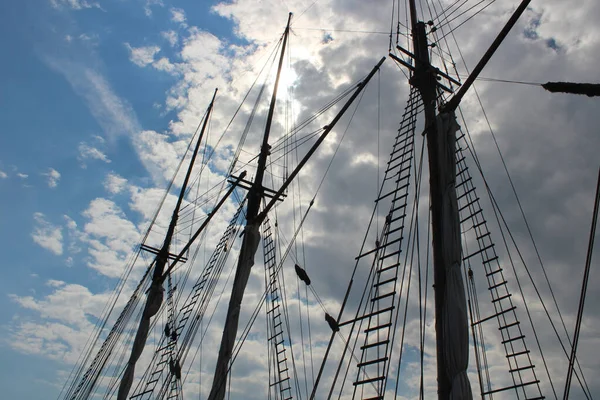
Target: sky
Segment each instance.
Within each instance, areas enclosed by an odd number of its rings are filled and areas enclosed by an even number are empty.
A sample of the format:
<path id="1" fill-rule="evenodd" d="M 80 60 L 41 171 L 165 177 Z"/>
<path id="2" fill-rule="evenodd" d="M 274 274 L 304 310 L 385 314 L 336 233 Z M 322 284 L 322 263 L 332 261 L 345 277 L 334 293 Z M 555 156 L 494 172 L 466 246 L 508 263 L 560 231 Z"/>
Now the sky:
<path id="1" fill-rule="evenodd" d="M 0 42 L 5 55 L 0 66 L 0 192 L 0 241 L 3 245 L 4 277 L 0 283 L 0 383 L 5 397 L 19 399 L 57 398 L 125 268 L 130 254 L 141 239 L 217 86 L 219 90 L 210 128 L 209 148 L 218 148 L 198 185 L 208 188 L 222 179 L 249 116 L 256 89 L 229 127 L 219 148 L 216 142 L 280 38 L 289 12 L 294 12 L 290 48 L 282 83 L 291 90 L 280 90 L 273 133 L 274 140 L 294 124 L 302 121 L 360 79 L 387 53 L 393 1 L 285 0 L 246 1 L 126 0 L 29 0 L 0 3 Z M 600 52 L 600 2 L 581 0 L 576 7 L 558 0 L 532 3 L 481 77 L 520 82 L 510 83 L 481 79 L 463 101 L 461 125 L 471 133 L 485 176 L 554 319 L 557 315 L 528 230 L 532 233 L 569 331 L 574 328 L 599 162 L 598 99 L 549 93 L 533 83 L 564 80 L 598 83 L 597 63 Z M 388 59 L 367 89 L 354 118 L 344 118 L 301 175 L 302 195 L 296 200 L 292 194 L 278 209 L 280 221 L 293 225 L 294 211 L 305 210 L 314 193 L 319 192 L 303 233 L 305 265 L 323 305 L 311 294 L 290 298 L 291 307 L 309 304 L 317 357 L 329 335 L 321 306 L 336 315 L 372 209 L 373 201 L 409 91 L 402 69 Z M 470 13 L 451 21 L 456 36 L 440 40 L 438 47 L 452 53 L 432 57 L 437 66 L 457 64 L 450 72 L 464 79 L 518 3 L 494 3 L 461 26 Z M 600 384 L 593 379 L 600 373 L 598 261 L 594 258 L 578 356 L 593 395 L 600 396 Z M 262 332 L 258 327 L 236 364 L 231 398 L 266 398 L 257 378 L 266 378 Z M 557 393 L 561 396 L 567 365 L 530 282 L 521 268 L 522 284 L 548 358 Z M 249 161 L 257 151 L 268 105 L 264 96 L 239 160 Z M 187 399 L 205 395 L 216 355 L 207 355 L 198 371 L 191 374 Z M 236 206 L 230 199 L 215 217 L 216 227 L 205 237 L 206 248 L 213 249 Z M 262 272 L 255 267 L 244 305 L 256 304 L 262 289 Z M 418 319 L 410 318 L 408 363 L 417 361 Z M 168 221 L 169 211 L 161 212 L 147 242 L 156 247 Z M 138 261 L 124 290 L 130 293 L 143 271 L 143 260 Z M 410 376 L 402 380 L 404 398 L 419 398 Z M 432 354 L 427 354 L 427 392 L 434 390 Z M 209 331 L 205 350 L 218 346 L 218 324 Z M 525 224 L 502 162 L 506 164 L 530 228 Z M 504 360 L 500 347 L 491 347 L 494 369 Z M 168 210 L 182 179 L 181 171 L 165 203 Z M 325 127 L 334 114 L 331 109 L 315 123 Z M 225 299 L 215 306 L 216 319 L 225 312 Z M 421 222 L 426 220 L 427 199 L 422 197 Z M 211 209 L 197 206 L 199 222 Z M 483 312 L 492 310 L 482 288 Z M 546 380 L 542 385 L 547 398 L 554 398 Z M 573 399 L 585 398 L 579 388 L 571 390 Z M 400 23 L 406 23 L 403 2 L 399 8 Z M 293 265 L 285 265 L 287 276 L 294 280 Z M 503 244 L 497 228 L 493 228 L 498 246 Z M 190 276 L 200 276 L 200 260 Z M 406 48 L 406 38 L 400 35 L 399 43 Z M 508 251 L 503 251 L 502 262 L 508 262 Z M 318 185 L 327 168 L 323 188 Z M 293 228 L 283 232 L 289 240 Z"/>

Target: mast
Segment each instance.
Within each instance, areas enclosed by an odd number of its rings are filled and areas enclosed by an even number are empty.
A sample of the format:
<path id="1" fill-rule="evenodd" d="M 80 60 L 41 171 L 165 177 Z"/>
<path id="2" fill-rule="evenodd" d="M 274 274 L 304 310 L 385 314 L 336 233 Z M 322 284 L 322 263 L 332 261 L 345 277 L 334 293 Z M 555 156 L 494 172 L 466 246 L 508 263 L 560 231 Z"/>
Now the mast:
<path id="1" fill-rule="evenodd" d="M 410 83 L 419 90 L 424 104 L 425 130 L 428 150 L 433 251 L 436 345 L 437 365 L 438 399 L 443 400 L 452 398 L 471 399 L 472 395 L 466 371 L 468 364 L 468 325 L 464 287 L 461 273 L 462 249 L 460 239 L 460 227 L 455 186 L 456 167 L 455 156 L 455 133 L 457 127 L 452 110 L 448 115 L 436 117 L 437 83 L 435 71 L 430 62 L 425 22 L 417 20 L 415 0 L 409 0 L 415 63 L 415 68 Z"/>
<path id="2" fill-rule="evenodd" d="M 136 364 L 144 349 L 150 326 L 150 320 L 159 310 L 163 300 L 163 285 L 164 277 L 163 273 L 170 255 L 170 246 L 177 222 L 179 212 L 187 187 L 198 151 L 211 113 L 218 89 L 215 89 L 212 99 L 207 109 L 204 121 L 186 173 L 172 217 L 161 249 L 157 251 L 151 285 L 149 289 L 146 301 L 133 344 L 129 360 L 119 386 L 117 400 L 125 400 L 129 393 L 133 380 Z"/>
<path id="3" fill-rule="evenodd" d="M 252 266 L 254 265 L 254 258 L 260 239 L 259 227 L 263 218 L 257 218 L 264 191 L 262 183 L 270 148 L 268 143 L 277 95 L 278 87 L 288 38 L 292 13 L 289 13 L 287 24 L 283 36 L 283 40 L 275 83 L 271 99 L 260 153 L 257 165 L 257 171 L 253 182 L 248 194 L 248 205 L 246 215 L 246 225 L 231 295 L 216 366 L 211 390 L 208 400 L 223 400 L 225 396 L 227 377 L 233 349 L 238 327 L 241 304 Z"/>

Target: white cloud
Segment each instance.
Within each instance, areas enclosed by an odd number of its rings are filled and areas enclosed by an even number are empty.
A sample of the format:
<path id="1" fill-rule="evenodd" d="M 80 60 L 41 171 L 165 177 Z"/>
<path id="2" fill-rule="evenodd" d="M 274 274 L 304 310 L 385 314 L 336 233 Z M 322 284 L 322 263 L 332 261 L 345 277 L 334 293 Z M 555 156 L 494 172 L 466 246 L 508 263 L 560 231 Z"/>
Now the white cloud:
<path id="1" fill-rule="evenodd" d="M 22 179 L 26 179 L 30 176 L 27 174 L 18 172 L 16 175 L 20 178 Z"/>
<path id="2" fill-rule="evenodd" d="M 61 177 L 61 174 L 56 170 L 52 168 L 49 168 L 48 172 L 42 174 L 42 175 L 47 177 L 47 183 L 50 188 L 56 188 Z"/>
<path id="3" fill-rule="evenodd" d="M 55 8 L 59 8 L 66 7 L 77 10 L 80 10 L 88 8 L 100 8 L 100 5 L 96 2 L 92 2 L 85 0 L 50 0 L 51 5 Z"/>
<path id="4" fill-rule="evenodd" d="M 123 191 L 127 184 L 127 180 L 119 175 L 113 173 L 109 173 L 106 177 L 104 181 L 104 186 L 107 191 L 113 194 L 117 194 Z"/>
<path id="5" fill-rule="evenodd" d="M 544 249 L 552 255 L 554 274 L 572 274 L 572 255 L 584 253 L 575 250 L 575 230 L 589 221 L 582 217 L 591 197 L 583 182 L 597 159 L 597 139 L 585 134 L 585 125 L 594 111 L 588 102 L 563 96 L 541 96 L 537 88 L 482 83 L 478 86 L 485 103 L 495 105 L 489 112 L 493 122 L 504 124 L 498 136 L 519 176 L 517 184 L 539 193 L 522 199 L 534 212 L 533 226 L 545 228 L 542 236 L 551 241 L 560 237 L 562 245 Z M 259 59 L 271 49 L 260 45 L 279 37 L 287 12 L 280 1 L 257 2 L 240 0 L 220 4 L 213 10 L 236 23 L 236 33 L 250 42 L 250 46 L 232 46 L 199 29 L 191 28 L 174 63 L 165 57 L 155 61 L 156 52 L 140 53 L 139 62 L 181 77 L 168 94 L 167 107 L 179 112 L 166 132 L 144 131 L 132 138 L 138 155 L 157 182 L 169 179 L 187 143 L 184 139 L 193 132 L 215 86 L 222 87 L 213 123 L 216 129 L 246 90 L 253 77 Z M 347 277 L 347 266 L 356 254 L 352 248 L 364 231 L 363 216 L 370 212 L 377 166 L 385 156 L 378 157 L 372 134 L 378 127 L 368 124 L 378 112 L 374 106 L 378 102 L 374 97 L 363 104 L 354 123 L 359 125 L 360 134 L 348 138 L 341 148 L 334 166 L 318 198 L 306 236 L 307 249 L 312 252 L 308 267 L 317 292 L 321 293 L 329 310 L 337 310 L 340 290 Z M 363 77 L 387 48 L 387 37 L 334 32 L 335 39 L 324 47 L 321 34 L 310 36 L 302 27 L 329 26 L 333 28 L 375 30 L 385 13 L 367 2 L 352 1 L 333 12 L 332 2 L 321 1 L 309 10 L 298 23 L 293 41 L 292 67 L 299 77 L 295 87 L 300 115 L 325 103 L 347 83 Z M 568 73 L 564 66 L 568 65 L 574 76 L 594 77 L 599 38 L 593 23 L 581 24 L 590 28 L 581 34 L 562 18 L 568 5 L 552 0 L 543 4 L 544 12 L 537 39 L 525 39 L 519 30 L 524 28 L 524 23 L 508 38 L 501 57 L 496 57 L 488 67 L 489 76 L 507 77 L 511 73 L 534 81 Z M 87 219 L 81 240 L 89 247 L 89 266 L 108 276 L 116 276 L 139 228 L 128 220 L 118 205 L 105 199 L 95 199 L 83 215 Z M 407 91 L 401 73 L 388 60 L 381 72 L 381 98 L 391 111 L 382 115 L 382 140 L 393 137 Z M 489 23 L 479 27 L 477 36 L 466 25 L 456 32 L 465 44 L 464 53 L 469 62 L 477 60 L 504 20 L 509 6 L 504 5 L 487 16 Z M 140 213 L 145 221 L 153 215 L 152 208 L 162 197 L 160 188 L 131 188 L 130 209 Z M 330 148 L 316 154 L 302 181 L 304 193 L 313 190 L 312 183 L 326 166 L 335 143 L 331 140 Z M 486 155 L 484 163 L 494 172 L 501 169 L 490 151 L 493 147 L 479 135 L 478 149 Z M 435 393 L 434 360 L 430 351 L 426 356 L 427 390 Z M 407 324 L 407 343 L 417 348 L 419 324 L 413 317 Z M 584 356 L 590 379 L 599 369 L 594 345 Z M 568 58 L 548 49 L 546 41 L 554 37 L 561 43 L 567 43 Z M 563 299 L 574 299 L 571 280 L 567 277 L 559 280 Z M 289 198 L 278 210 L 280 226 L 284 227 L 291 208 Z M 489 344 L 493 370 L 506 360 L 492 344 Z M 589 1 L 582 7 L 582 20 L 599 14 L 593 12 L 598 6 Z M 244 303 L 251 304 L 260 287 L 250 285 Z M 314 326 L 320 329 L 319 340 L 327 341 L 328 333 L 321 318 Z M 310 2 L 287 2 L 292 9 L 304 10 Z M 473 111 L 472 96 L 463 103 L 465 111 Z M 274 135 L 282 134 L 284 124 L 276 120 Z M 251 148 L 260 132 L 252 131 L 247 148 Z M 530 115 L 552 115 L 546 122 L 541 117 L 531 122 Z M 182 11 L 173 21 L 185 23 L 185 15 Z M 429 323 L 426 341 L 431 349 L 431 327 Z M 259 107 L 257 119 L 264 117 L 264 107 Z M 481 134 L 481 121 L 471 125 Z M 592 317 L 588 325 L 594 330 L 597 321 Z M 571 173 L 556 171 L 558 163 Z M 550 203 L 558 205 L 558 209 L 544 210 Z M 575 137 L 582 138 L 583 145 L 577 148 Z M 310 315 L 323 315 L 317 306 Z M 164 226 L 168 216 L 158 220 Z M 343 65 L 336 65 L 335 60 L 344 60 Z M 554 365 L 560 365 L 563 358 L 558 358 Z M 77 230 L 73 220 L 69 229 Z M 362 113 L 365 107 L 373 114 Z M 261 272 L 256 266 L 253 276 Z M 228 163 L 219 163 L 220 170 Z"/>
<path id="6" fill-rule="evenodd" d="M 42 247 L 57 255 L 62 255 L 63 251 L 63 241 L 62 228 L 58 226 L 53 225 L 45 219 L 45 214 L 36 211 L 33 216 L 35 224 L 34 229 L 31 235 L 33 241 Z"/>
<path id="7" fill-rule="evenodd" d="M 88 252 L 91 257 L 87 266 L 108 277 L 119 277 L 125 267 L 127 259 L 139 239 L 139 232 L 133 223 L 127 219 L 122 210 L 113 201 L 102 198 L 95 198 L 82 214 L 87 220 L 83 227 L 81 239 L 88 247 Z"/>
<path id="8" fill-rule="evenodd" d="M 186 21 L 185 11 L 183 9 L 179 8 L 172 8 L 170 9 L 171 15 L 171 20 L 185 27 L 187 26 Z"/>
<path id="9" fill-rule="evenodd" d="M 163 0 L 146 0 L 146 3 L 144 7 L 145 14 L 148 18 L 152 16 L 152 7 L 155 6 L 164 7 L 164 3 Z"/>
<path id="10" fill-rule="evenodd" d="M 103 152 L 96 148 L 91 146 L 84 142 L 81 142 L 78 147 L 79 154 L 77 159 L 83 162 L 89 159 L 102 161 L 106 163 L 110 163 L 111 161 Z"/>
<path id="11" fill-rule="evenodd" d="M 116 94 L 107 80 L 97 69 L 91 67 L 85 63 L 68 59 L 61 59 L 53 57 L 45 57 L 45 61 L 50 67 L 63 75 L 71 85 L 74 91 L 82 97 L 86 102 L 89 110 L 110 140 L 114 140 L 121 135 L 131 135 L 138 131 L 139 125 L 137 118 L 130 105 Z"/>
<path id="12" fill-rule="evenodd" d="M 129 43 L 125 43 L 126 48 L 130 51 L 130 61 L 139 66 L 142 67 L 152 63 L 154 60 L 154 56 L 160 51 L 160 47 L 156 46 L 149 46 L 136 48 L 132 47 Z"/>
<path id="13" fill-rule="evenodd" d="M 178 34 L 177 32 L 173 30 L 168 30 L 170 31 L 165 31 L 161 32 L 161 36 L 167 40 L 168 42 L 172 47 L 176 45 L 178 41 Z"/>
<path id="14" fill-rule="evenodd" d="M 0 172 L 0 179 L 6 179 L 8 176 L 5 172 L 1 171 Z"/>

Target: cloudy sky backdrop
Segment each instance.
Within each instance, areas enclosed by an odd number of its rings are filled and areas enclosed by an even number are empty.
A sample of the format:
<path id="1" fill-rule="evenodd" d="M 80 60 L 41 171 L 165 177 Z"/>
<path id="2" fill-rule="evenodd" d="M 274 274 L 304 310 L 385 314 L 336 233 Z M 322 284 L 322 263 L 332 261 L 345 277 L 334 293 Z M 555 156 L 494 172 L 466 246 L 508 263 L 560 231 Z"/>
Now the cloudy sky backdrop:
<path id="1" fill-rule="evenodd" d="M 178 0 L 31 0 L 0 4 L 0 40 L 5 56 L 0 66 L 0 120 L 3 132 L 0 136 L 0 237 L 4 259 L 0 294 L 0 384 L 7 399 L 56 398 L 124 269 L 128 257 L 144 232 L 216 87 L 220 90 L 211 127 L 211 141 L 214 145 L 282 34 L 289 11 L 295 14 L 283 82 L 294 90 L 280 92 L 292 113 L 286 118 L 281 105 L 272 137 L 279 138 L 287 126 L 306 118 L 363 76 L 387 53 L 393 1 L 279 0 L 218 2 Z M 491 135 L 493 128 L 570 333 L 575 319 L 587 243 L 599 157 L 598 99 L 547 93 L 539 86 L 481 80 L 476 84 L 490 127 L 473 92 L 464 99 L 463 110 L 486 176 L 551 312 L 556 317 L 539 263 Z M 367 90 L 347 135 L 343 134 L 349 119 L 343 120 L 301 177 L 302 195 L 296 207 L 306 208 L 342 136 L 345 136 L 308 220 L 305 233 L 306 267 L 322 300 L 330 313 L 336 314 L 370 214 L 380 175 L 409 92 L 402 70 L 389 59 Z M 600 46 L 600 2 L 583 0 L 576 5 L 557 0 L 534 1 L 482 75 L 487 78 L 529 82 L 567 80 L 597 83 Z M 433 61 L 456 62 L 456 71 L 463 79 L 517 5 L 516 1 L 494 3 L 455 31 L 460 50 L 450 35 L 440 46 L 447 52 Z M 593 265 L 578 354 L 593 396 L 600 396 L 600 364 L 598 260 Z M 264 387 L 256 382 L 268 376 L 255 365 L 264 365 L 264 347 L 257 332 L 233 370 L 241 383 L 232 385 L 233 398 L 265 398 Z M 567 363 L 534 295 L 530 304 L 560 397 Z M 232 124 L 203 181 L 205 186 L 218 181 L 235 149 L 251 109 L 246 106 Z M 189 399 L 205 393 L 215 355 L 206 355 L 202 369 L 190 377 Z M 249 161 L 256 152 L 267 103 L 263 102 L 240 159 Z M 329 336 L 320 305 L 309 292 L 314 341 L 323 341 Z M 263 280 L 260 269 L 253 274 L 246 304 L 257 304 Z M 404 398 L 418 398 L 418 384 L 403 378 Z M 223 228 L 236 205 L 228 201 L 216 224 Z M 434 370 L 430 351 L 426 387 L 434 393 Z M 218 345 L 218 326 L 210 331 L 205 350 Z M 292 220 L 292 204 L 281 207 L 281 220 Z M 418 341 L 418 320 L 412 319 L 408 336 Z M 206 239 L 209 247 L 218 241 L 218 228 Z M 150 238 L 157 246 L 161 230 L 159 226 Z M 159 225 L 166 226 L 167 212 L 159 215 Z M 584 398 L 580 389 L 573 389 L 572 398 Z M 222 315 L 226 301 L 222 300 L 215 315 Z M 531 283 L 524 281 L 525 293 L 533 293 Z M 553 396 L 547 383 L 543 384 L 547 398 Z M 407 21 L 401 2 L 400 23 Z M 451 22 L 455 27 L 470 14 Z M 331 111 L 318 124 L 327 124 Z M 423 2 L 425 19 L 430 17 Z"/>

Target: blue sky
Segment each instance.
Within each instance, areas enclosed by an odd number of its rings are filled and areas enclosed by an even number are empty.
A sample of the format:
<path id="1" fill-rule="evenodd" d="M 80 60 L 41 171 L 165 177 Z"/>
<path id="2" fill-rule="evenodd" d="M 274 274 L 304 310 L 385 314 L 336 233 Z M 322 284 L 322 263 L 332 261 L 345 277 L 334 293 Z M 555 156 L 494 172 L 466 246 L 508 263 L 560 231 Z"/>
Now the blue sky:
<path id="1" fill-rule="evenodd" d="M 230 21 L 211 12 L 209 2 L 186 1 L 146 5 L 144 1 L 105 1 L 96 6 L 76 10 L 64 1 L 56 7 L 48 1 L 2 2 L 0 13 L 1 46 L 7 56 L 0 68 L 2 92 L 0 99 L 0 119 L 3 127 L 0 142 L 1 199 L 0 204 L 0 240 L 4 243 L 6 276 L 0 284 L 0 319 L 10 321 L 15 315 L 14 303 L 6 294 L 45 296 L 53 291 L 46 283 L 50 278 L 85 285 L 92 291 L 105 290 L 114 283 L 92 271 L 75 267 L 85 262 L 85 253 L 73 253 L 67 247 L 67 231 L 60 229 L 65 244 L 48 249 L 34 244 L 31 233 L 39 226 L 51 226 L 51 230 L 63 225 L 65 214 L 82 224 L 81 213 L 93 198 L 107 195 L 103 183 L 107 173 L 115 171 L 142 186 L 150 184 L 148 173 L 133 150 L 130 140 L 128 123 L 138 124 L 134 129 L 147 127 L 158 131 L 167 129 L 175 113 L 162 111 L 155 106 L 164 104 L 165 93 L 176 81 L 171 75 L 151 70 L 142 70 L 129 60 L 128 44 L 136 48 L 152 43 L 160 45 L 164 56 L 172 57 L 178 49 L 168 45 L 160 32 L 169 31 L 185 36 L 186 28 L 173 20 L 173 10 L 183 6 L 189 14 L 187 22 L 233 41 Z M 57 396 L 56 387 L 50 384 L 57 363 L 38 355 L 28 355 L 11 350 L 8 329 L 5 325 L 0 354 L 3 394 L 7 398 L 49 398 Z M 93 113 L 92 107 L 113 107 L 110 103 L 98 104 L 97 93 L 80 80 L 84 69 L 95 73 L 116 98 L 122 99 L 127 112 L 126 121 Z M 49 184 L 52 169 L 55 175 L 55 183 Z M 127 199 L 115 198 L 124 207 Z M 34 213 L 44 214 L 35 220 Z"/>
<path id="2" fill-rule="evenodd" d="M 185 0 L 25 0 L 0 3 L 0 47 L 4 54 L 0 67 L 0 237 L 4 262 L 0 291 L 0 381 L 3 397 L 17 399 L 56 398 L 92 326 L 98 316 L 144 226 L 216 87 L 220 89 L 214 120 L 214 132 L 221 132 L 281 33 L 290 9 L 295 12 L 288 83 L 294 83 L 296 116 L 318 109 L 348 85 L 364 76 L 387 50 L 387 35 L 352 33 L 343 30 L 387 31 L 390 1 L 380 1 L 375 8 L 365 1 L 307 0 L 240 0 L 229 2 Z M 570 267 L 580 264 L 588 227 L 588 210 L 597 164 L 597 107 L 587 99 L 546 95 L 538 87 L 479 82 L 478 89 L 514 177 L 539 245 L 558 286 L 557 295 L 568 316 L 574 316 L 579 279 L 570 279 Z M 310 271 L 317 290 L 335 314 L 347 275 L 345 267 L 357 251 L 339 252 L 338 240 L 360 242 L 370 209 L 378 164 L 376 140 L 377 125 L 358 117 L 334 163 L 342 172 L 330 172 L 331 189 L 324 189 L 317 201 L 315 227 L 307 231 L 307 248 L 313 250 L 315 264 L 329 267 Z M 594 17 L 600 10 L 596 0 L 585 0 L 569 22 L 561 17 L 571 9 L 560 0 L 550 0 L 529 10 L 483 76 L 534 82 L 566 79 L 596 81 L 600 34 Z M 473 66 L 506 19 L 511 4 L 493 4 L 485 13 L 488 25 L 474 27 L 468 24 L 456 31 L 469 66 Z M 381 74 L 381 131 L 393 136 L 407 93 L 402 74 L 388 59 Z M 480 153 L 486 156 L 483 168 L 501 184 L 492 183 L 494 190 L 508 184 L 481 117 L 468 118 Z M 315 189 L 333 151 L 333 140 L 304 178 L 309 191 Z M 594 306 L 582 340 L 586 349 L 595 348 L 599 314 Z M 498 190 L 518 235 L 525 237 L 525 230 L 506 191 Z M 357 117 L 374 116 L 378 91 L 371 87 Z M 598 352 L 588 351 L 582 355 L 588 379 L 600 370 Z M 236 139 L 226 140 L 227 149 L 212 166 L 210 180 L 226 169 L 228 154 Z M 329 333 L 324 323 L 314 327 L 315 343 L 327 340 Z M 474 95 L 465 99 L 465 111 L 480 111 Z M 409 357 L 416 358 L 417 340 L 408 334 Z M 240 359 L 252 371 L 258 356 L 251 354 Z M 252 130 L 247 150 L 255 151 L 259 140 Z M 557 376 L 562 376 L 560 354 L 553 354 Z M 245 119 L 235 120 L 232 131 L 241 133 Z M 250 296 L 260 292 L 251 280 Z M 415 386 L 403 381 L 401 386 L 414 390 Z M 315 314 L 323 312 L 313 300 Z M 275 132 L 285 124 L 280 118 Z M 503 362 L 503 353 L 492 356 Z M 264 117 L 264 106 L 256 119 Z"/>

